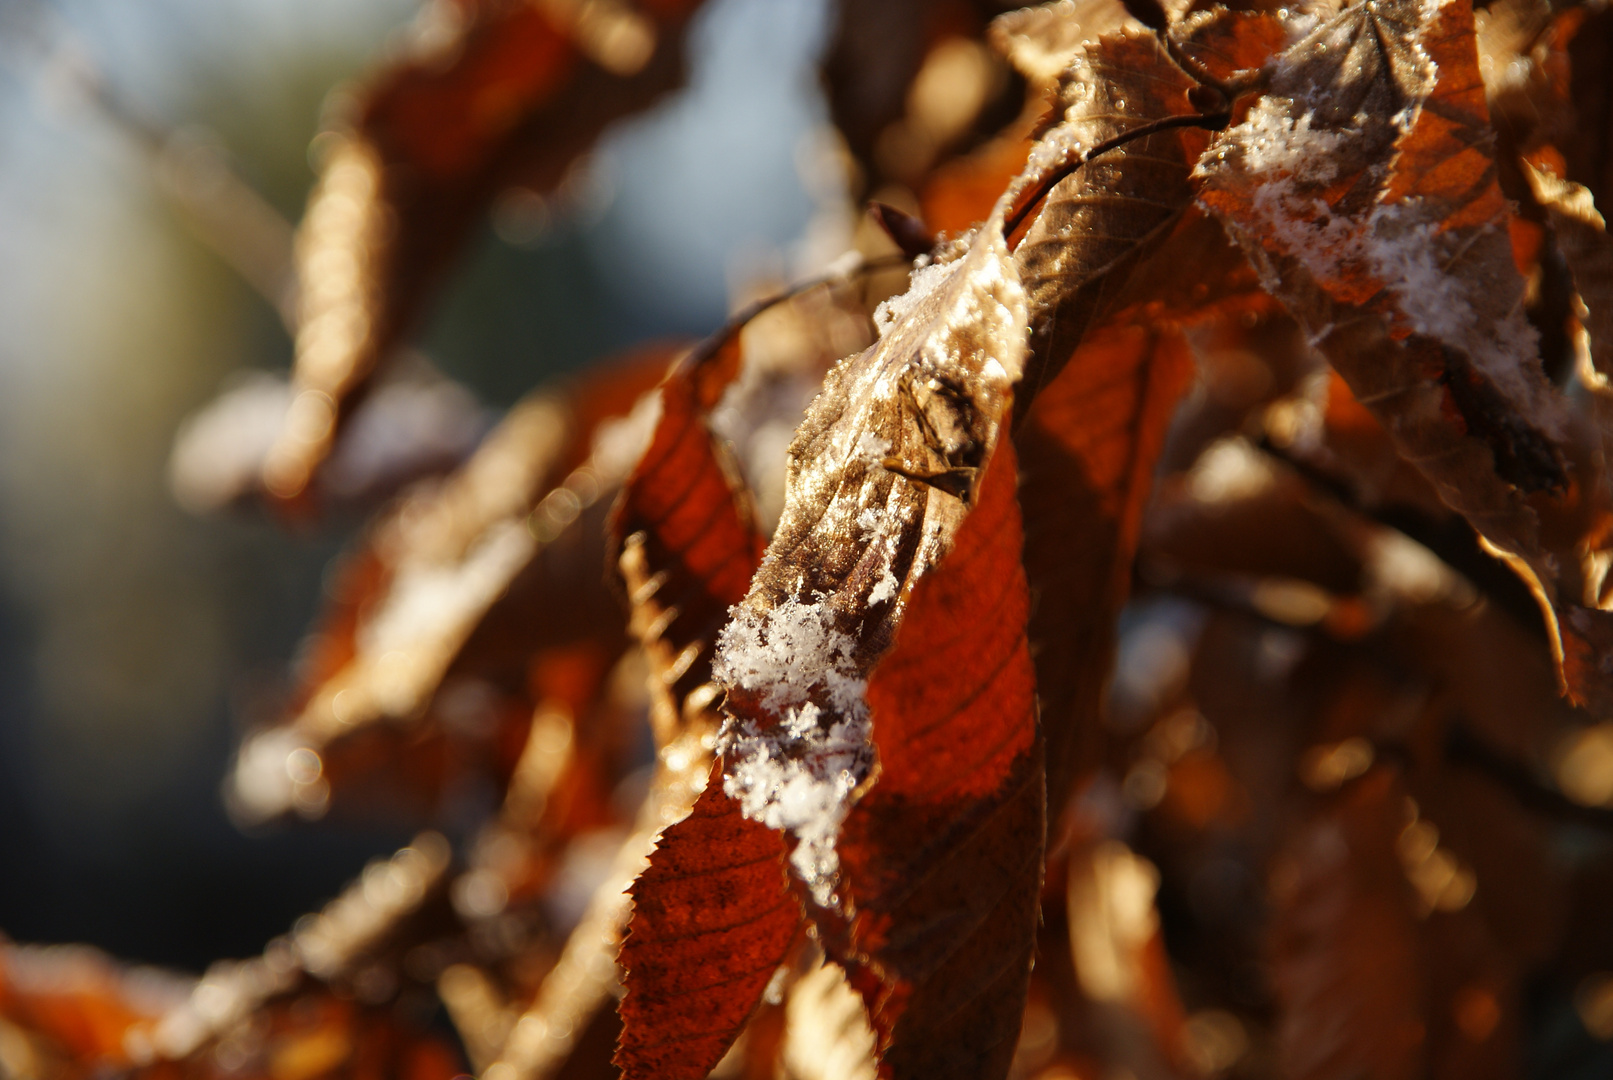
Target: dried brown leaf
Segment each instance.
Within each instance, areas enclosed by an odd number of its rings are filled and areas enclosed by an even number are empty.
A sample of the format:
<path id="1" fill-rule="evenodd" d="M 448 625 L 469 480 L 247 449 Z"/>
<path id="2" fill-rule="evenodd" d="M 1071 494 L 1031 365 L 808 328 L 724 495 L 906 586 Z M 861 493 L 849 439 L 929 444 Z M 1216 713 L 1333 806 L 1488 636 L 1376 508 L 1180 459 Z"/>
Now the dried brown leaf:
<path id="1" fill-rule="evenodd" d="M 1598 669 L 1609 618 L 1582 605 L 1595 603 L 1601 573 L 1580 559 L 1587 546 L 1599 547 L 1608 497 L 1604 475 L 1565 399 L 1545 380 L 1523 308 L 1523 282 L 1513 260 L 1506 203 L 1500 191 L 1468 4 L 1454 0 L 1437 7 L 1397 4 L 1363 5 L 1344 11 L 1289 48 L 1276 64 L 1267 90 L 1245 122 L 1221 135 L 1200 166 L 1201 199 L 1219 214 L 1261 272 L 1269 289 L 1286 303 L 1365 406 L 1377 415 L 1401 450 L 1492 545 L 1504 552 L 1556 617 L 1566 684 L 1577 699 L 1613 709 L 1609 672 Z"/>
<path id="2" fill-rule="evenodd" d="M 639 110 L 682 81 L 682 31 L 698 0 L 663 0 L 641 6 L 626 2 L 459 0 L 448 36 L 424 34 L 408 53 L 376 73 L 362 92 L 351 130 L 334 134 L 296 241 L 301 302 L 294 374 L 295 395 L 285 427 L 264 463 L 264 487 L 278 500 L 300 500 L 375 372 L 417 322 L 422 308 L 495 193 L 514 183 L 547 195 L 610 122 Z"/>
<path id="3" fill-rule="evenodd" d="M 1165 131 L 1139 138 L 1120 149 L 1094 158 L 1052 187 L 1038 215 L 1014 250 L 1029 301 L 1033 335 L 1021 408 L 1060 370 L 1094 319 L 1123 285 L 1138 262 L 1166 237 L 1193 199 L 1188 175 L 1193 161 L 1184 140 L 1195 140 L 1195 154 L 1202 137 Z M 1089 149 L 1158 120 L 1198 114 L 1187 94 L 1198 84 L 1171 59 L 1156 34 L 1132 31 L 1104 38 L 1082 49 L 1061 80 L 1054 112 L 1059 123 L 1043 135 L 1032 154 L 1020 192 L 1035 192 L 1035 181 Z"/>

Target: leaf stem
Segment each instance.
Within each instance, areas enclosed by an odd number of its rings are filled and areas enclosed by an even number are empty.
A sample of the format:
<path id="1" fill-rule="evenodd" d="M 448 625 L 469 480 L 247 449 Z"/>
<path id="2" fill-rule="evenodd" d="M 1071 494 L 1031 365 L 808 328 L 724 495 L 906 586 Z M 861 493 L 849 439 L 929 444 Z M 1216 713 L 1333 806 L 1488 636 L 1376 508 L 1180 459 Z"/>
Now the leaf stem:
<path id="1" fill-rule="evenodd" d="M 1003 230 L 1005 238 L 1011 236 L 1024 222 L 1032 210 L 1042 202 L 1056 185 L 1096 157 L 1122 147 L 1132 142 L 1164 131 L 1188 128 L 1216 131 L 1223 129 L 1230 121 L 1232 115 L 1228 112 L 1171 116 L 1149 122 L 1097 144 L 1043 177 L 1030 192 L 1030 196 L 1005 220 Z"/>
<path id="2" fill-rule="evenodd" d="M 830 286 L 854 280 L 863 275 L 908 264 L 911 260 L 904 254 L 899 253 L 859 262 L 853 267 L 833 270 L 793 285 L 782 291 L 755 300 L 733 314 L 723 324 L 695 346 L 678 365 L 689 372 L 697 370 L 719 353 L 726 344 L 751 321 L 769 309 L 819 287 Z"/>

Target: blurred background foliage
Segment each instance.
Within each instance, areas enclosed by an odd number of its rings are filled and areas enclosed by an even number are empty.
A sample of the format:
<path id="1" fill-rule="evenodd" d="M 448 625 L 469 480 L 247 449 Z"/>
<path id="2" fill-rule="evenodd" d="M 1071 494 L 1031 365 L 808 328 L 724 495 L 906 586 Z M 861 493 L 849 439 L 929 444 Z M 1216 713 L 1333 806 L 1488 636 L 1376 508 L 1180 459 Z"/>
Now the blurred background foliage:
<path id="1" fill-rule="evenodd" d="M 292 344 L 274 310 L 196 236 L 163 188 L 164 165 L 68 76 L 93 71 L 127 113 L 171 134 L 166 153 L 215 149 L 289 221 L 298 219 L 313 180 L 322 112 L 416 14 L 414 0 L 65 0 L 0 2 L 0 663 L 0 926 L 17 941 L 88 941 L 126 958 L 199 970 L 215 957 L 249 954 L 340 887 L 371 856 L 404 843 L 414 822 L 338 823 L 245 835 L 227 820 L 218 788 L 241 730 L 269 719 L 282 700 L 287 662 L 321 602 L 323 568 L 360 524 L 356 514 L 289 531 L 259 515 L 191 517 L 177 507 L 164 476 L 175 431 L 185 417 L 247 371 L 286 369 Z M 800 259 L 809 220 L 834 230 L 844 182 L 821 162 L 825 110 L 813 71 L 827 31 L 822 0 L 719 0 L 704 6 L 692 31 L 689 85 L 609 133 L 572 184 L 576 191 L 563 215 L 501 201 L 463 259 L 417 340 L 432 362 L 498 409 L 543 380 L 640 339 L 704 332 L 723 318 L 731 281 L 785 276 Z"/>

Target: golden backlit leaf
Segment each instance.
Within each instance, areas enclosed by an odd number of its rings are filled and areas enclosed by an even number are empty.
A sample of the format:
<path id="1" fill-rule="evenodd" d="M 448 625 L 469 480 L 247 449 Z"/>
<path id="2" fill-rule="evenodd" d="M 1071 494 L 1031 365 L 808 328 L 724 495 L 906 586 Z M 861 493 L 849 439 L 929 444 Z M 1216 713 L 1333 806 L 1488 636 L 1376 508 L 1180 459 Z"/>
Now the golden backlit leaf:
<path id="1" fill-rule="evenodd" d="M 362 92 L 349 129 L 333 133 L 297 239 L 300 300 L 292 406 L 282 432 L 263 465 L 264 486 L 275 499 L 299 500 L 378 368 L 419 321 L 421 310 L 494 195 L 513 184 L 541 195 L 551 192 L 610 122 L 642 109 L 682 80 L 682 31 L 698 0 L 657 0 L 640 5 L 627 2 L 454 0 L 447 38 L 423 31 L 407 53 L 375 74 Z"/>
<path id="2" fill-rule="evenodd" d="M 1548 211 L 1556 238 L 1573 274 L 1574 285 L 1586 308 L 1592 361 L 1596 370 L 1606 378 L 1613 374 L 1613 244 L 1607 236 L 1605 223 L 1588 188 L 1563 180 L 1525 161 L 1523 168 L 1536 198 Z"/>

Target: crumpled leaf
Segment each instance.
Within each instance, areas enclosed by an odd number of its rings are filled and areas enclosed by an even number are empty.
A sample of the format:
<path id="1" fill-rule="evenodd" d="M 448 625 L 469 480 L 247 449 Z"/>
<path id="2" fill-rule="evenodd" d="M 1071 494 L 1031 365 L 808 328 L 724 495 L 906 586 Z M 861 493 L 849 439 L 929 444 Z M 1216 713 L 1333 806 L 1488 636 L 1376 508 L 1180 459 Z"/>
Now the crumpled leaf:
<path id="1" fill-rule="evenodd" d="M 1364 374 L 1352 369 L 1367 366 L 1363 347 L 1347 354 L 1338 341 L 1361 319 L 1344 322 L 1359 309 L 1388 321 L 1383 337 L 1454 351 L 1437 366 L 1462 363 L 1464 381 L 1492 384 L 1528 420 L 1541 418 L 1560 426 L 1542 379 L 1532 367 L 1533 339 L 1521 316 L 1521 282 L 1511 261 L 1501 197 L 1485 147 L 1487 125 L 1475 59 L 1461 56 L 1461 5 L 1445 4 L 1426 23 L 1411 5 L 1350 8 L 1289 49 L 1279 61 L 1269 90 L 1243 124 L 1223 134 L 1201 166 L 1204 202 L 1218 213 L 1266 276 L 1267 283 L 1312 330 L 1332 329 L 1317 341 L 1366 405 L 1378 404 L 1363 388 Z M 1561 486 L 1561 464 L 1542 444 L 1546 436 L 1523 429 L 1496 453 L 1526 491 Z M 1444 166 L 1418 182 L 1413 166 L 1441 161 Z M 1411 423 L 1385 423 L 1404 440 Z M 1440 307 L 1456 302 L 1461 320 Z M 1460 262 L 1450 263 L 1445 252 L 1460 252 Z"/>
<path id="2" fill-rule="evenodd" d="M 1595 561 L 1581 562 L 1586 545 L 1598 546 L 1606 515 L 1606 481 L 1570 408 L 1540 372 L 1535 335 L 1523 314 L 1523 283 L 1514 262 L 1473 38 L 1472 9 L 1462 0 L 1450 0 L 1434 8 L 1404 3 L 1361 5 L 1342 12 L 1285 51 L 1246 121 L 1220 136 L 1200 164 L 1201 201 L 1219 215 L 1261 272 L 1267 287 L 1288 306 L 1355 393 L 1450 504 L 1509 559 L 1555 614 L 1566 685 L 1575 699 L 1613 709 L 1613 672 L 1598 668 L 1613 633 L 1595 606 L 1601 574 Z"/>
<path id="3" fill-rule="evenodd" d="M 716 1065 L 751 1013 L 801 924 L 799 905 L 786 889 L 780 836 L 743 816 L 720 782 L 708 783 L 689 816 L 669 826 L 632 890 L 634 910 L 620 960 L 626 972 L 622 1035 L 616 1061 L 626 1076 L 703 1077 Z M 630 624 L 650 655 L 658 742 L 665 746 L 685 727 L 709 737 L 717 729 L 710 666 L 717 635 L 730 606 L 743 598 L 766 543 L 753 523 L 752 498 L 726 446 L 711 430 L 708 416 L 738 372 L 742 353 L 737 330 L 725 334 L 714 348 L 698 350 L 672 371 L 661 388 L 662 411 L 655 434 L 623 490 L 611 527 L 632 611 Z"/>
<path id="4" fill-rule="evenodd" d="M 810 286 L 754 303 L 679 363 L 662 383 L 662 414 L 654 437 L 624 489 L 610 528 L 631 607 L 630 625 L 649 653 L 657 742 L 664 746 L 692 735 L 708 747 L 719 719 L 710 663 L 717 636 L 731 606 L 744 598 L 766 543 L 754 520 L 753 498 L 729 443 L 719 435 L 714 413 L 746 414 L 753 429 L 777 419 L 750 400 L 765 383 L 752 347 L 765 355 L 791 320 L 769 323 L 769 315 L 812 314 L 820 326 L 850 307 L 807 303 L 819 291 Z M 720 782 L 708 785 L 691 815 L 669 826 L 633 890 L 634 914 L 621 959 L 626 972 L 621 1048 L 616 1061 L 628 1076 L 706 1075 L 732 1043 L 799 933 L 801 908 L 786 885 L 782 836 L 745 816 Z M 809 345 L 791 364 L 817 375 L 820 348 Z M 834 295 L 840 275 L 822 281 Z"/>
<path id="5" fill-rule="evenodd" d="M 455 0 L 436 12 L 447 25 L 423 26 L 411 51 L 376 74 L 362 93 L 350 130 L 334 133 L 296 240 L 301 304 L 293 378 L 295 395 L 285 426 L 264 462 L 264 487 L 280 500 L 299 500 L 377 369 L 415 324 L 425 303 L 491 198 L 505 186 L 521 185 L 541 195 L 551 192 L 609 123 L 643 108 L 682 81 L 682 32 L 699 0 L 661 0 L 641 6 L 626 2 Z"/>

